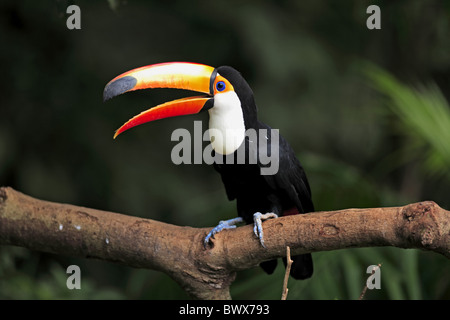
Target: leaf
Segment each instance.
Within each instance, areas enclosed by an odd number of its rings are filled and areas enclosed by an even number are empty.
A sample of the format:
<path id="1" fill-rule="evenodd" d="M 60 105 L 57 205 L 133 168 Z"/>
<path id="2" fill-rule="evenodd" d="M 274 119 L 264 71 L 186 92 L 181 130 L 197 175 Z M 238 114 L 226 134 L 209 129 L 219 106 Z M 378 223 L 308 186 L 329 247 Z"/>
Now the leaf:
<path id="1" fill-rule="evenodd" d="M 431 176 L 443 176 L 450 181 L 450 108 L 449 104 L 436 84 L 432 83 L 426 85 L 421 84 L 414 87 L 408 86 L 402 83 L 389 73 L 374 65 L 370 64 L 364 64 L 364 72 L 373 87 L 387 98 L 387 106 L 397 117 L 402 134 L 407 138 L 407 144 L 404 149 L 410 158 L 417 158 L 422 161 L 422 165 L 426 172 Z"/>

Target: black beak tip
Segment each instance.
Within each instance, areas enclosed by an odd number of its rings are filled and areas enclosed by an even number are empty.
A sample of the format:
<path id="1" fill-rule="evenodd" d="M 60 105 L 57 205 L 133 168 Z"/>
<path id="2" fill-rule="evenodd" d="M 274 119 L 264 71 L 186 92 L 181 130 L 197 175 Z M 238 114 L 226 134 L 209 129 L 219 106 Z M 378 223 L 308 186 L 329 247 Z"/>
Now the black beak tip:
<path id="1" fill-rule="evenodd" d="M 106 85 L 106 86 L 103 93 L 103 100 L 104 102 L 114 97 L 124 93 L 134 88 L 137 82 L 137 79 L 131 76 L 126 76 L 124 77 L 116 80 Z"/>

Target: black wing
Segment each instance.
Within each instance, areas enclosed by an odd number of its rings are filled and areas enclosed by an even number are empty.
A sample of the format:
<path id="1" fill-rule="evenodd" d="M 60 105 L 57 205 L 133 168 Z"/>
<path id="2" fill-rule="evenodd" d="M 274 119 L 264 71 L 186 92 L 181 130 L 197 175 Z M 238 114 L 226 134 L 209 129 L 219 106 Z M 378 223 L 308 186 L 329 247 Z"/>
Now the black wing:
<path id="1" fill-rule="evenodd" d="M 268 185 L 277 192 L 281 198 L 285 198 L 281 203 L 292 202 L 300 213 L 313 212 L 314 208 L 311 196 L 311 189 L 304 170 L 300 162 L 297 158 L 294 151 L 287 141 L 279 134 L 278 140 L 279 152 L 279 157 L 278 172 L 273 175 L 265 175 L 263 176 Z M 269 141 L 272 146 L 275 142 L 275 137 L 271 135 L 268 135 Z M 270 127 L 260 122 L 260 126 L 265 129 L 270 130 Z M 283 209 L 291 209 L 286 207 Z"/>

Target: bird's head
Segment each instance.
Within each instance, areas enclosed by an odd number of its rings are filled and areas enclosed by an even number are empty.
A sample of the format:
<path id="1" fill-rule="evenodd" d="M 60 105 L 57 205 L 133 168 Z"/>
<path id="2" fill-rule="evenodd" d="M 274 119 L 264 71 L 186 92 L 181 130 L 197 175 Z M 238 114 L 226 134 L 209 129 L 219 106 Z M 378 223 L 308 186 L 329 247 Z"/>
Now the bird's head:
<path id="1" fill-rule="evenodd" d="M 210 116 L 209 129 L 217 129 L 223 133 L 227 142 L 219 145 L 213 143 L 213 148 L 220 153 L 227 154 L 234 152 L 243 141 L 246 128 L 250 128 L 256 120 L 256 106 L 254 102 L 252 90 L 239 72 L 232 68 L 227 66 L 215 68 L 201 64 L 182 62 L 171 62 L 151 65 L 131 70 L 120 75 L 110 81 L 105 87 L 103 97 L 105 101 L 124 93 L 140 89 L 155 88 L 172 88 L 189 90 L 203 93 L 203 95 L 179 99 L 162 104 L 142 112 L 129 120 L 115 132 L 114 138 L 125 131 L 143 123 L 165 118 L 198 113 L 202 111 L 208 110 Z"/>

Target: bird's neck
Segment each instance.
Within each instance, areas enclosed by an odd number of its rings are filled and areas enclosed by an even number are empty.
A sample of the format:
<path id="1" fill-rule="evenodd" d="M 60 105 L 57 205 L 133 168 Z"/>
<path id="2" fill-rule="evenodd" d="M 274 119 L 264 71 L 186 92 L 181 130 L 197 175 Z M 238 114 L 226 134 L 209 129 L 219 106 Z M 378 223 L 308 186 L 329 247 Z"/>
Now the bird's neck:
<path id="1" fill-rule="evenodd" d="M 214 99 L 214 107 L 208 110 L 209 114 L 209 127 L 210 139 L 213 149 L 220 154 L 226 155 L 234 153 L 241 145 L 245 138 L 245 130 L 244 117 L 239 98 L 234 92 L 230 92 L 218 95 Z"/>

